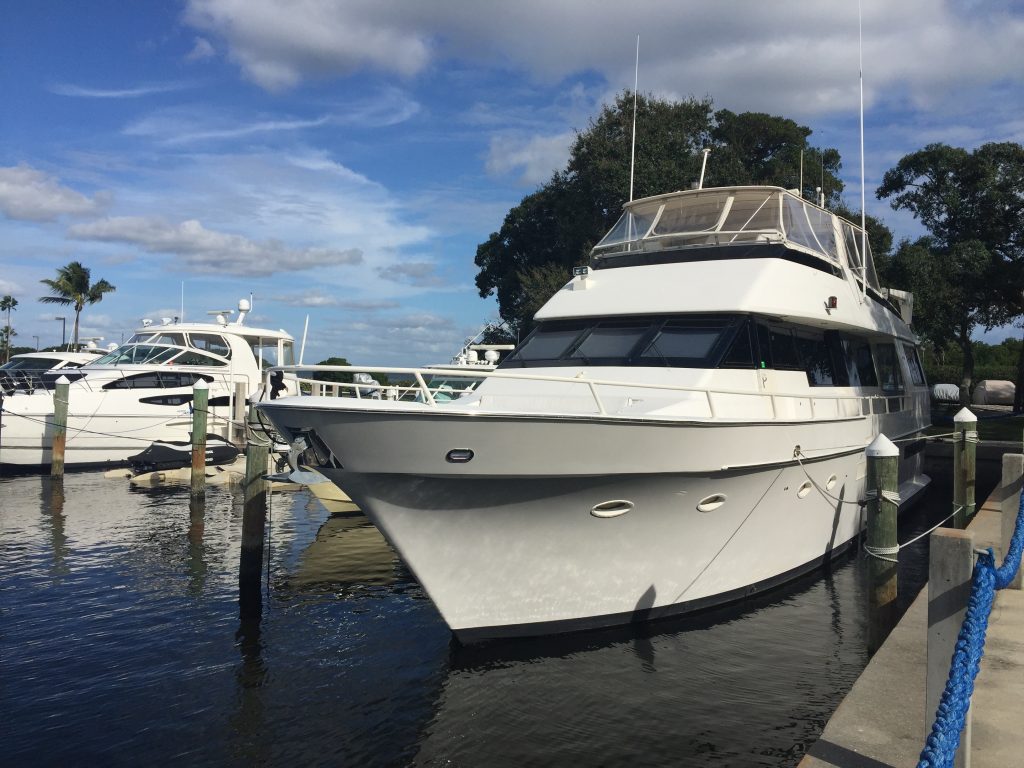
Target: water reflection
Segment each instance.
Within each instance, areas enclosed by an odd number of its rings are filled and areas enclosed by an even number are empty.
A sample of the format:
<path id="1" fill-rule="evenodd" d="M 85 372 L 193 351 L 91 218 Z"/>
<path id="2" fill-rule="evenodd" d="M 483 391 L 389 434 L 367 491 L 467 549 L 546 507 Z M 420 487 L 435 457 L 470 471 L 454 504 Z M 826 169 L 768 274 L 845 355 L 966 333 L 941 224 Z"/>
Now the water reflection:
<path id="1" fill-rule="evenodd" d="M 70 573 L 66 561 L 68 552 L 65 525 L 66 520 L 64 510 L 65 498 L 63 477 L 42 476 L 39 480 L 41 484 L 40 501 L 44 527 L 48 528 L 52 562 L 49 573 L 55 584 Z"/>

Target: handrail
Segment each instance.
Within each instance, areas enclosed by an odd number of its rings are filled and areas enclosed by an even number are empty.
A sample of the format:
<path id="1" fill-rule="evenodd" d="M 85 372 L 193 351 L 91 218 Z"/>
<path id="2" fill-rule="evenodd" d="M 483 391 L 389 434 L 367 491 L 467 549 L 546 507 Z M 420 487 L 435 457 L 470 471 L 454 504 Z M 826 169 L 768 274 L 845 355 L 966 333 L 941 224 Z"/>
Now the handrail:
<path id="1" fill-rule="evenodd" d="M 267 378 L 274 371 L 295 374 L 298 383 L 320 387 L 328 385 L 337 392 L 354 389 L 354 397 L 362 399 L 361 389 L 375 390 L 383 394 L 390 389 L 403 394 L 414 392 L 421 394 L 425 405 L 432 408 L 441 408 L 424 376 L 457 376 L 462 378 L 549 382 L 586 387 L 593 400 L 596 413 L 603 416 L 616 416 L 605 408 L 605 403 L 598 391 L 598 387 L 614 387 L 638 390 L 653 390 L 701 395 L 706 399 L 711 419 L 718 418 L 714 402 L 714 396 L 733 396 L 767 398 L 771 408 L 771 420 L 780 420 L 778 399 L 808 400 L 812 420 L 827 421 L 849 419 L 851 415 L 817 418 L 815 401 L 855 402 L 859 405 L 857 416 L 891 413 L 888 400 L 898 400 L 898 410 L 906 410 L 906 399 L 911 393 L 861 395 L 797 392 L 762 392 L 746 390 L 724 389 L 586 378 L 582 376 L 572 377 L 473 370 L 430 368 L 304 365 L 300 366 L 278 366 L 266 370 Z M 416 381 L 414 385 L 403 386 L 358 382 L 333 382 L 300 377 L 296 374 L 318 372 L 357 373 L 373 373 L 410 376 Z"/>

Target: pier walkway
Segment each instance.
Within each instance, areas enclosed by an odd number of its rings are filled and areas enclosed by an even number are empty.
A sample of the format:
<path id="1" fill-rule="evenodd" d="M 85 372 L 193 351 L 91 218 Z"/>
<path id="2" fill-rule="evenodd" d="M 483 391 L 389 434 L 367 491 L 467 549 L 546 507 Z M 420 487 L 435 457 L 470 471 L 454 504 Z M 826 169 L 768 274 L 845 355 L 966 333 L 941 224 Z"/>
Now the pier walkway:
<path id="1" fill-rule="evenodd" d="M 926 654 L 928 591 L 926 586 L 860 676 L 798 768 L 899 768 L 916 766 L 935 713 L 925 713 Z M 970 765 L 974 768 L 1002 768 L 1024 764 L 1024 734 L 1020 722 L 1021 705 L 1024 701 L 1024 590 L 1004 589 L 997 592 L 991 615 L 980 673 L 977 677 L 971 707 L 973 726 Z M 998 485 L 967 529 L 974 534 L 976 548 L 993 547 L 997 565 L 1001 563 L 1002 490 Z"/>

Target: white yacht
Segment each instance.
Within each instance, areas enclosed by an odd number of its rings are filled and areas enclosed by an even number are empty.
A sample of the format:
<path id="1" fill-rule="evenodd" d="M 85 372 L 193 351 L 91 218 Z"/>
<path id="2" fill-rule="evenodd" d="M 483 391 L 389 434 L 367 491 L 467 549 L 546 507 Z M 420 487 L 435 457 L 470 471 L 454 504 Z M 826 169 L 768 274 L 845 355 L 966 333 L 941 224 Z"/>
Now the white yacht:
<path id="1" fill-rule="evenodd" d="M 929 421 L 928 392 L 908 314 L 912 296 L 880 288 L 861 228 L 781 187 L 735 187 L 685 191 L 633 201 L 573 278 L 536 314 L 536 329 L 469 394 L 444 403 L 431 397 L 422 371 L 409 374 L 425 389 L 420 402 L 306 396 L 281 398 L 258 406 L 290 440 L 304 439 L 320 459 L 320 471 L 344 488 L 399 552 L 459 639 L 549 633 L 653 618 L 744 598 L 823 564 L 850 545 L 863 527 L 867 445 L 882 432 L 901 450 L 900 493 L 906 503 L 926 486 L 921 436 Z"/>
<path id="2" fill-rule="evenodd" d="M 56 379 L 61 375 L 71 374 L 73 370 L 96 360 L 104 352 L 93 346 L 80 352 L 60 350 L 24 353 L 12 356 L 9 361 L 0 366 L 0 389 L 5 395 L 16 391 L 33 391 L 46 386 L 48 378 Z M 51 378 L 45 375 L 52 374 Z"/>
<path id="3" fill-rule="evenodd" d="M 237 317 L 229 322 L 230 310 L 217 312 L 214 322 L 182 322 L 166 317 L 158 325 L 147 320 L 127 342 L 66 375 L 70 379 L 65 466 L 99 466 L 122 463 L 154 441 L 187 441 L 191 430 L 193 386 L 203 380 L 209 387 L 208 433 L 230 439 L 241 425 L 248 400 L 263 386 L 263 372 L 271 366 L 293 364 L 293 338 L 286 332 L 244 326 L 250 304 L 242 299 Z M 44 387 L 9 394 L 0 399 L 0 464 L 33 467 L 50 464 L 54 409 L 53 376 L 47 373 Z M 298 392 L 294 376 L 276 375 L 265 394 L 269 397 Z"/>

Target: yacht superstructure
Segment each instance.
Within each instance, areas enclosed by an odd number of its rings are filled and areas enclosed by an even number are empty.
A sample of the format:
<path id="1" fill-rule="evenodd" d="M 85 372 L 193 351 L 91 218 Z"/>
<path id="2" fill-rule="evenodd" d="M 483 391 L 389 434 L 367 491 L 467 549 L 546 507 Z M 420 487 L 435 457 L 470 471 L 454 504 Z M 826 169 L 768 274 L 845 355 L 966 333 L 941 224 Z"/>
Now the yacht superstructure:
<path id="1" fill-rule="evenodd" d="M 289 439 L 304 439 L 321 459 L 320 471 L 344 488 L 404 558 L 459 638 L 539 634 L 644 619 L 702 608 L 764 590 L 828 561 L 849 544 L 862 528 L 866 446 L 881 432 L 901 446 L 900 496 L 907 501 L 925 487 L 921 433 L 928 425 L 928 393 L 913 334 L 903 318 L 910 296 L 881 290 L 860 228 L 777 186 L 691 190 L 634 201 L 578 273 L 536 314 L 537 328 L 470 393 L 446 402 L 433 399 L 425 386 L 420 402 L 289 396 L 259 406 Z"/>

